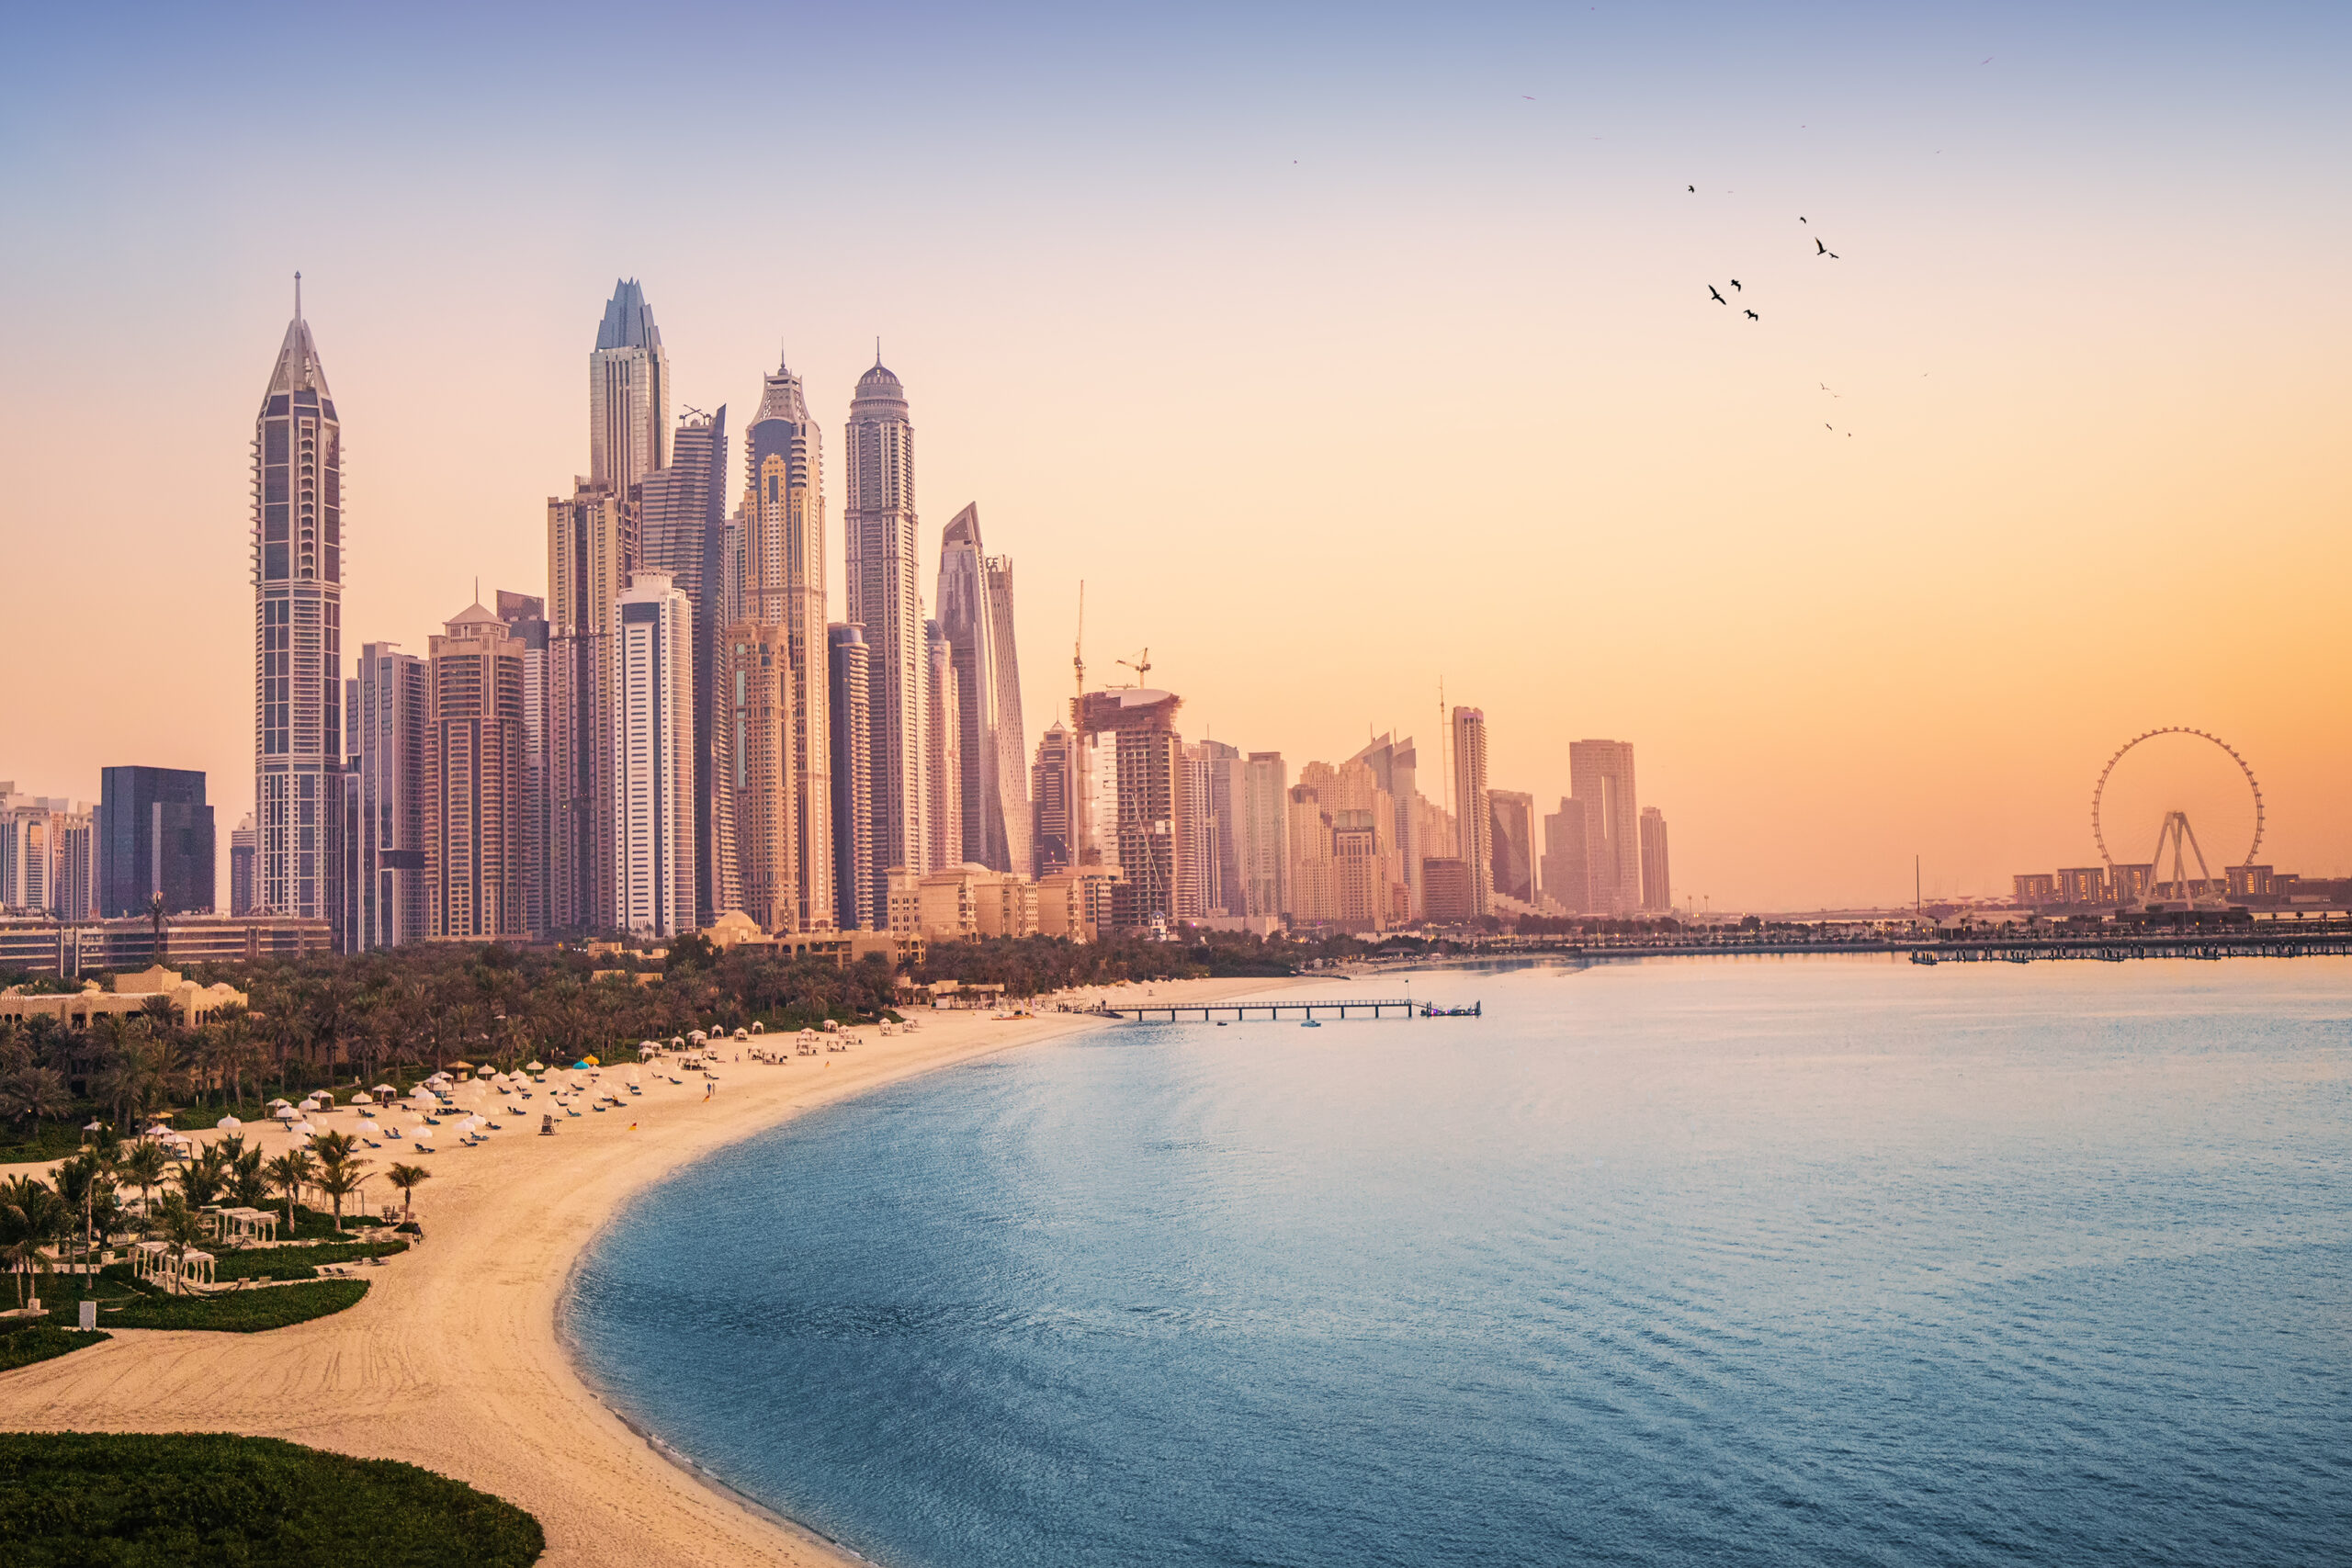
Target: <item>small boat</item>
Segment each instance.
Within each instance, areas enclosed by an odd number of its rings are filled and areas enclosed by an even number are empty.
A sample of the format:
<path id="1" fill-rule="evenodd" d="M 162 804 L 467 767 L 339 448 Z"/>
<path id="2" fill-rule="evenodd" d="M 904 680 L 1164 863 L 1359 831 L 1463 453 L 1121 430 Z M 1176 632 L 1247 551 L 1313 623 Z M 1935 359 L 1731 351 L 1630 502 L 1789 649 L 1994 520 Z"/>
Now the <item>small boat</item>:
<path id="1" fill-rule="evenodd" d="M 1322 1026 L 1320 1021 L 1312 1018 L 1308 1018 L 1303 1021 L 1301 1027 L 1307 1028 L 1318 1028 Z"/>

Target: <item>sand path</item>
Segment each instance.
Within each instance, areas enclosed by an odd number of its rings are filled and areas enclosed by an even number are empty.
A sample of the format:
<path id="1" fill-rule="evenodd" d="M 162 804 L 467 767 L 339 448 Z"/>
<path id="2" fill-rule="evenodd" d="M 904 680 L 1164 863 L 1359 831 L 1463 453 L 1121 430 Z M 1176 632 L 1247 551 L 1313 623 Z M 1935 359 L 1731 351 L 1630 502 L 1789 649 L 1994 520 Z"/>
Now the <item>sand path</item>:
<path id="1" fill-rule="evenodd" d="M 706 1104 L 697 1077 L 676 1088 L 647 1071 L 645 1094 L 621 1110 L 560 1120 L 557 1136 L 535 1135 L 544 1094 L 487 1145 L 403 1156 L 435 1170 L 416 1199 L 428 1243 L 367 1274 L 373 1287 L 357 1307 L 316 1322 L 259 1335 L 122 1330 L 104 1345 L 0 1375 L 0 1430 L 229 1431 L 285 1438 L 353 1455 L 403 1460 L 457 1478 L 529 1509 L 547 1529 L 546 1564 L 842 1564 L 857 1559 L 809 1533 L 761 1516 L 664 1458 L 601 1404 L 574 1371 L 555 1332 L 559 1300 L 580 1252 L 628 1197 L 683 1164 L 814 1107 L 958 1062 L 1098 1025 L 1080 1014 L 1000 1022 L 978 1013 L 924 1013 L 920 1030 L 880 1040 L 869 1027 L 857 1049 L 775 1066 L 726 1066 L 716 1097 Z M 1158 984 L 1152 1000 L 1205 1000 L 1272 990 L 1283 983 L 1256 979 Z M 273 1155 L 292 1140 L 274 1129 L 261 1139 Z M 369 1153 L 379 1169 L 394 1156 L 390 1146 Z M 344 1128 L 352 1119 L 339 1112 L 320 1124 Z"/>

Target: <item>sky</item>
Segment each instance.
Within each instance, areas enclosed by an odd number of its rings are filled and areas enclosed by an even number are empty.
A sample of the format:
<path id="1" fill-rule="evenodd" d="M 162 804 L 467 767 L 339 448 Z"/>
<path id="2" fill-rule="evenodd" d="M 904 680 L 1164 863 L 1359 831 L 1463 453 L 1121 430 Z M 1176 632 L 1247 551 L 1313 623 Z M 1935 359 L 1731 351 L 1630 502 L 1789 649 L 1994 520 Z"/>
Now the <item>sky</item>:
<path id="1" fill-rule="evenodd" d="M 11 20 L 12 87 L 0 101 L 0 284 L 16 305 L 0 392 L 0 541 L 10 565 L 0 645 L 17 695 L 0 722 L 0 774 L 29 793 L 94 798 L 106 764 L 204 768 L 224 838 L 252 796 L 249 441 L 299 271 L 347 448 L 345 641 L 424 642 L 481 588 L 544 591 L 544 501 L 587 467 L 586 354 L 616 277 L 642 279 L 684 405 L 746 415 L 782 351 L 824 426 L 837 614 L 846 403 L 876 344 L 910 398 L 927 592 L 942 525 L 968 501 L 1014 571 L 1030 739 L 1068 698 L 1081 579 L 1091 671 L 1149 649 L 1151 682 L 1182 695 L 1185 730 L 1305 761 L 1344 759 L 1375 729 L 1414 733 L 1434 786 L 1440 694 L 1487 714 L 1493 784 L 1557 807 L 1576 739 L 1632 740 L 1641 797 L 1670 820 L 1676 901 L 1758 910 L 1890 903 L 1937 893 L 2006 893 L 2011 873 L 2094 863 L 2089 795 L 2110 753 L 2143 730 L 2181 724 L 2222 735 L 2261 778 L 2267 863 L 2312 874 L 2352 873 L 2352 672 L 2342 606 L 2352 563 L 2351 10 L 2317 5 L 817 7 L 170 7 L 43 8 Z M 2192 741 L 2143 746 L 2120 764 L 2109 830 L 2136 842 L 2181 805 L 2217 861 L 2242 859 L 2252 807 Z"/>

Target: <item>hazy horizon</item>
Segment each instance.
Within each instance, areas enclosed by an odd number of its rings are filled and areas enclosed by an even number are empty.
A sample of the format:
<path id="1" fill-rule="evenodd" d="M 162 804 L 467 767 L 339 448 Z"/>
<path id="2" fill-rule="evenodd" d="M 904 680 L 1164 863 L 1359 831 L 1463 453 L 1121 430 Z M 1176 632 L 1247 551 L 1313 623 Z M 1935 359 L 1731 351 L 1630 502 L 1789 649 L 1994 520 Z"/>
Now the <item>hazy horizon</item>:
<path id="1" fill-rule="evenodd" d="M 424 646 L 475 591 L 545 592 L 545 500 L 587 468 L 586 357 L 616 277 L 639 278 L 666 342 L 678 408 L 728 405 L 734 434 L 783 346 L 825 432 L 829 579 L 841 615 L 842 423 L 876 339 L 910 395 L 928 598 L 942 525 L 968 501 L 1015 574 L 1028 747 L 1068 696 L 1080 580 L 1094 680 L 1145 646 L 1190 735 L 1336 762 L 1384 728 L 1419 739 L 1425 792 L 1442 799 L 1438 694 L 1487 714 L 1492 784 L 1555 808 L 1576 739 L 1633 741 L 1641 798 L 1670 819 L 1676 893 L 1723 910 L 1908 902 L 1917 853 L 1928 893 L 2006 893 L 2010 874 L 2093 863 L 2088 795 L 2109 754 L 2143 729 L 2188 724 L 2225 736 L 2262 777 L 2266 863 L 2314 875 L 2352 872 L 2352 680 L 2331 609 L 2352 566 L 2347 463 L 2347 14 L 2333 8 L 1625 8 L 1458 10 L 741 12 L 647 24 L 640 13 L 444 9 L 343 16 L 131 7 L 20 18 L 18 89 L 0 109 L 0 275 L 22 307 L 0 412 L 18 479 L 3 511 L 17 590 L 0 650 L 44 681 L 0 743 L 0 774 L 28 793 L 96 799 L 100 767 L 129 762 L 205 770 L 221 850 L 253 791 L 249 442 L 297 271 L 348 446 L 345 667 L 366 641 Z M 2118 788 L 2116 859 L 2138 860 L 2165 807 L 2186 805 L 2215 867 L 2245 852 L 2232 773 L 2188 746 Z"/>

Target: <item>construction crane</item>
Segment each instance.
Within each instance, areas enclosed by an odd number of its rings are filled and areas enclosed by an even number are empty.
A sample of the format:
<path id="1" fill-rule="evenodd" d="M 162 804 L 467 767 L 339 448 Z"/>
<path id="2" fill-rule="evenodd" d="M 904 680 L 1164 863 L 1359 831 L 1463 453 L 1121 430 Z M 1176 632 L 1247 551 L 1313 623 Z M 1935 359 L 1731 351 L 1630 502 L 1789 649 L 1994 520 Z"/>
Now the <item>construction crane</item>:
<path id="1" fill-rule="evenodd" d="M 1080 727 L 1085 686 L 1085 665 L 1082 654 L 1084 585 L 1082 579 L 1079 586 L 1078 623 L 1073 653 L 1074 682 L 1073 727 Z"/>
<path id="2" fill-rule="evenodd" d="M 1148 655 L 1149 650 L 1147 647 L 1131 660 L 1119 660 L 1118 664 L 1135 672 L 1136 679 L 1134 684 L 1138 687 L 1143 686 L 1152 667 Z"/>

